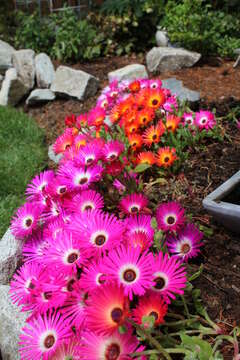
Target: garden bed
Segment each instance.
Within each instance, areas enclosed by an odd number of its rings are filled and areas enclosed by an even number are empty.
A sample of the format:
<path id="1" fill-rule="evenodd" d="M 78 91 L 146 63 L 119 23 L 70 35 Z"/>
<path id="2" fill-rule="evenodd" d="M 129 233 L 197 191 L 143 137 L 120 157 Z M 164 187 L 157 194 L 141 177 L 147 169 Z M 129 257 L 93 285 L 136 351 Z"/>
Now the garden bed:
<path id="1" fill-rule="evenodd" d="M 195 282 L 202 292 L 202 297 L 213 319 L 222 320 L 222 327 L 226 326 L 230 331 L 239 319 L 240 307 L 239 299 L 240 289 L 240 246 L 238 237 L 214 222 L 202 207 L 202 201 L 205 196 L 239 170 L 240 132 L 233 121 L 224 118 L 221 123 L 223 132 L 226 136 L 223 144 L 211 140 L 202 151 L 193 151 L 183 171 L 177 176 L 172 176 L 161 184 L 151 188 L 152 196 L 157 196 L 159 201 L 171 200 L 178 200 L 199 224 L 209 229 L 209 236 L 206 240 L 204 249 L 201 256 L 194 265 L 204 264 L 204 271 L 200 278 Z M 233 107 L 240 104 L 240 70 L 232 68 L 233 62 L 216 60 L 215 63 L 211 60 L 194 68 L 184 70 L 174 73 L 165 73 L 161 78 L 175 77 L 183 81 L 185 86 L 200 91 L 202 100 L 201 107 L 210 107 L 215 106 L 218 115 L 223 117 L 229 114 Z M 58 100 L 41 107 L 33 108 L 25 108 L 25 111 L 32 115 L 40 126 L 46 130 L 48 146 L 54 142 L 57 136 L 61 134 L 65 128 L 64 119 L 68 113 L 79 113 L 89 110 L 96 103 L 96 97 L 90 99 L 83 104 L 73 100 Z M 100 78 L 102 88 L 107 84 L 107 72 L 131 63 L 142 62 L 139 58 L 116 57 L 106 60 L 100 60 L 94 63 L 73 65 L 75 68 L 84 70 Z M 53 167 L 52 163 L 48 164 Z"/>

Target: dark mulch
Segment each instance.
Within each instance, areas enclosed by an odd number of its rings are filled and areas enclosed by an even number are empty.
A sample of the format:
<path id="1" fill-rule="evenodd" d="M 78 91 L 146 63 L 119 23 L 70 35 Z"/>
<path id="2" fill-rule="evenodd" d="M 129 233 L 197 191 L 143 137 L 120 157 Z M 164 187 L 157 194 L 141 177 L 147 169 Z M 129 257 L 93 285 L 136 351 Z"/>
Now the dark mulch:
<path id="1" fill-rule="evenodd" d="M 240 169 L 240 133 L 234 124 L 224 121 L 222 125 L 230 140 L 225 139 L 224 143 L 210 142 L 203 151 L 193 152 L 182 173 L 176 177 L 169 178 L 166 184 L 158 189 L 159 201 L 169 198 L 180 200 L 189 213 L 193 214 L 193 219 L 203 225 L 211 227 L 214 235 L 205 240 L 205 247 L 199 262 L 203 261 L 204 267 L 203 275 L 194 283 L 201 289 L 203 301 L 207 306 L 212 317 L 226 322 L 233 326 L 240 321 L 240 238 L 216 223 L 205 211 L 202 206 L 202 199 L 219 185 Z M 209 59 L 207 63 L 202 63 L 190 69 L 184 69 L 178 72 L 161 74 L 161 78 L 173 76 L 181 80 L 191 89 L 200 91 L 202 98 L 202 105 L 209 108 L 215 106 L 219 115 L 225 116 L 232 106 L 240 103 L 240 69 L 232 69 L 233 62 L 216 59 Z M 74 100 L 59 100 L 37 108 L 26 109 L 24 110 L 34 117 L 39 125 L 46 130 L 47 143 L 51 145 L 64 129 L 64 117 L 70 113 L 78 113 L 89 110 L 95 103 L 98 94 L 93 98 L 89 99 L 84 104 Z M 99 77 L 102 89 L 107 83 L 107 72 L 134 62 L 143 63 L 142 58 L 116 57 L 108 59 L 101 59 L 93 63 L 73 65 L 77 69 L 81 69 Z"/>

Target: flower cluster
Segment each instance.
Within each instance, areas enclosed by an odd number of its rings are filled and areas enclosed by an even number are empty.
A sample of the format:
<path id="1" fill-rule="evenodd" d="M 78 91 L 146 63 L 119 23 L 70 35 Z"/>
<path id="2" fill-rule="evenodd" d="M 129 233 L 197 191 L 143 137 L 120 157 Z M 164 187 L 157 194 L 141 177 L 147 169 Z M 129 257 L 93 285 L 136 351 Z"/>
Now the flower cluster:
<path id="1" fill-rule="evenodd" d="M 181 116 L 182 110 L 175 95 L 172 95 L 168 89 L 162 87 L 162 83 L 160 79 L 154 80 L 141 79 L 130 82 L 126 81 L 118 82 L 114 81 L 104 89 L 97 101 L 96 107 L 91 110 L 88 114 L 83 114 L 79 116 L 72 115 L 66 118 L 65 122 L 68 127 L 63 136 L 58 139 L 54 145 L 54 149 L 56 153 L 64 152 L 65 148 L 77 143 L 81 145 L 84 140 L 83 134 L 86 130 L 86 126 L 95 131 L 97 136 L 101 136 L 102 131 L 114 137 L 119 128 L 122 130 L 128 142 L 128 155 L 133 165 L 143 164 L 154 165 L 165 169 L 171 167 L 180 156 L 180 150 L 176 148 L 173 138 L 180 139 L 179 131 L 185 128 L 190 131 L 193 137 L 198 133 L 203 131 L 208 132 L 216 126 L 216 121 L 213 113 L 202 110 L 196 113 L 186 112 Z M 78 140 L 73 140 L 76 136 Z"/>

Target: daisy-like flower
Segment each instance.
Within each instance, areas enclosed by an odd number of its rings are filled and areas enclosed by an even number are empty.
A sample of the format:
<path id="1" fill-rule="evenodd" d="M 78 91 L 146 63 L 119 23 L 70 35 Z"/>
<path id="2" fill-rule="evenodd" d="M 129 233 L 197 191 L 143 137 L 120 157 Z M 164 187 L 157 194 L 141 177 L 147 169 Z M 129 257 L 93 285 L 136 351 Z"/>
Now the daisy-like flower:
<path id="1" fill-rule="evenodd" d="M 85 211 L 89 211 L 100 210 L 104 207 L 104 200 L 101 194 L 100 194 L 94 190 L 84 190 L 79 194 L 74 195 L 68 203 L 67 207 L 70 211 L 84 213 Z"/>
<path id="2" fill-rule="evenodd" d="M 140 90 L 141 86 L 141 85 L 139 80 L 135 80 L 129 84 L 129 88 L 132 93 L 136 93 Z"/>
<path id="3" fill-rule="evenodd" d="M 201 110 L 200 112 L 196 112 L 195 117 L 195 125 L 201 130 L 205 129 L 208 130 L 212 129 L 216 124 L 216 121 L 213 113 L 209 111 L 207 111 Z"/>
<path id="4" fill-rule="evenodd" d="M 165 130 L 164 124 L 162 122 L 160 120 L 156 126 L 153 125 L 146 129 L 143 134 L 143 139 L 144 143 L 148 146 L 150 146 L 154 143 L 159 143 L 160 139 L 160 138 L 163 134 Z"/>
<path id="5" fill-rule="evenodd" d="M 46 250 L 49 246 L 47 241 L 43 239 L 43 238 L 42 234 L 36 234 L 38 235 L 31 236 L 31 238 L 26 241 L 23 247 L 22 254 L 23 252 L 24 262 L 27 263 L 32 262 L 41 263 Z"/>
<path id="6" fill-rule="evenodd" d="M 111 103 L 109 98 L 106 94 L 102 94 L 102 96 L 101 94 L 97 100 L 96 106 L 102 108 L 106 111 L 110 105 Z"/>
<path id="7" fill-rule="evenodd" d="M 105 110 L 101 107 L 96 107 L 92 109 L 88 115 L 88 125 L 90 126 L 94 126 L 98 127 L 102 125 L 103 125 L 104 120 L 106 115 Z"/>
<path id="8" fill-rule="evenodd" d="M 57 154 L 65 152 L 65 150 L 72 146 L 72 145 L 74 141 L 74 137 L 71 130 L 70 132 L 68 127 L 63 134 L 57 138 L 57 139 L 53 145 L 53 151 Z"/>
<path id="9" fill-rule="evenodd" d="M 156 218 L 158 226 L 159 229 L 165 231 L 176 231 L 184 224 L 185 220 L 185 212 L 184 210 L 179 203 L 175 202 L 167 202 L 169 203 L 164 203 L 158 206 L 157 210 L 156 211 Z"/>
<path id="10" fill-rule="evenodd" d="M 143 212 L 146 207 L 147 207 L 148 203 L 148 199 L 142 194 L 139 194 L 135 193 L 133 194 L 129 194 L 122 198 L 119 204 L 119 209 L 128 215 L 132 215 Z"/>
<path id="11" fill-rule="evenodd" d="M 72 190 L 84 190 L 88 188 L 91 183 L 95 182 L 100 180 L 103 169 L 101 166 L 97 165 L 89 167 L 87 169 L 84 167 L 77 167 L 70 163 L 66 164 L 64 165 L 66 166 L 61 166 L 58 171 L 58 174 L 60 178 L 62 177 L 66 182 L 67 186 Z"/>
<path id="12" fill-rule="evenodd" d="M 35 318 L 32 319 L 27 322 L 20 335 L 19 349 L 22 359 L 27 360 L 40 360 L 43 358 L 47 360 L 53 355 L 57 348 L 71 336 L 71 331 L 65 322 L 64 322 L 59 313 L 54 312 L 49 315 L 39 315 Z"/>
<path id="13" fill-rule="evenodd" d="M 128 137 L 129 144 L 132 150 L 136 151 L 137 149 L 141 148 L 142 144 L 143 144 L 143 140 L 141 135 L 139 134 L 130 134 Z"/>
<path id="14" fill-rule="evenodd" d="M 148 86 L 152 89 L 161 89 L 162 85 L 162 81 L 159 79 L 150 79 L 152 80 L 148 80 Z"/>
<path id="15" fill-rule="evenodd" d="M 123 288 L 114 283 L 103 285 L 93 292 L 90 297 L 87 301 L 87 305 L 85 309 L 87 323 L 87 327 L 98 334 L 110 334 L 117 330 L 119 326 L 123 325 L 124 322 L 129 312 L 129 306 L 128 299 L 124 295 Z"/>
<path id="16" fill-rule="evenodd" d="M 73 127 L 75 125 L 76 121 L 76 115 L 74 114 L 72 114 L 65 117 L 65 125 L 68 127 Z"/>
<path id="17" fill-rule="evenodd" d="M 174 299 L 176 294 L 183 294 L 185 286 L 187 281 L 186 272 L 185 268 L 182 265 L 181 261 L 179 261 L 174 257 L 169 258 L 168 254 L 163 255 L 163 253 L 159 252 L 154 261 L 155 265 L 154 264 L 154 269 L 152 275 L 152 280 L 154 284 L 151 289 L 153 291 L 159 294 L 165 298 L 169 300 Z"/>
<path id="18" fill-rule="evenodd" d="M 144 233 L 147 237 L 150 244 L 153 242 L 154 236 L 154 230 L 151 225 L 151 216 L 142 214 L 138 215 L 132 216 L 126 219 L 125 222 L 127 229 L 127 234 L 129 234 L 129 238 L 133 237 L 137 233 Z"/>
<path id="19" fill-rule="evenodd" d="M 65 196 L 69 191 L 68 187 L 66 183 L 65 179 L 60 178 L 57 176 L 48 184 L 46 188 L 46 193 L 51 196 L 49 197 L 56 198 L 57 198 Z"/>
<path id="20" fill-rule="evenodd" d="M 168 307 L 161 296 L 157 293 L 153 293 L 149 292 L 142 297 L 141 297 L 137 306 L 133 311 L 133 318 L 138 324 L 142 324 L 143 323 L 143 319 L 144 317 L 153 316 L 155 320 L 154 325 L 157 326 L 162 323 L 164 322 L 164 316 L 166 315 Z"/>
<path id="21" fill-rule="evenodd" d="M 175 131 L 177 128 L 181 120 L 181 118 L 175 115 L 167 115 L 166 119 L 165 126 L 168 131 L 175 132 Z"/>
<path id="22" fill-rule="evenodd" d="M 45 238 L 48 239 L 56 239 L 57 235 L 62 232 L 63 232 L 66 227 L 66 223 L 64 221 L 63 217 L 59 216 L 59 217 L 50 221 L 44 229 L 43 233 Z"/>
<path id="23" fill-rule="evenodd" d="M 96 144 L 92 142 L 80 148 L 77 154 L 74 158 L 74 163 L 78 166 L 90 166 L 97 163 L 98 161 L 101 157 L 101 148 Z"/>
<path id="24" fill-rule="evenodd" d="M 82 288 L 84 292 L 91 292 L 95 290 L 99 287 L 106 283 L 108 281 L 108 277 L 103 271 L 103 265 L 101 261 L 92 261 L 90 262 L 84 266 L 84 269 L 80 279 L 79 282 L 80 287 Z"/>
<path id="25" fill-rule="evenodd" d="M 175 162 L 173 161 L 177 160 L 176 152 L 175 148 L 165 147 L 158 149 L 158 151 L 156 157 L 156 164 L 161 167 L 161 166 L 167 168 L 165 167 L 169 167 Z"/>
<path id="26" fill-rule="evenodd" d="M 50 266 L 58 272 L 62 273 L 66 275 L 73 274 L 78 269 L 76 268 L 81 266 L 83 262 L 83 257 L 82 253 L 80 249 L 79 241 L 74 237 L 74 239 L 71 233 L 67 231 L 64 231 L 57 234 L 56 239 L 49 239 L 49 247 L 45 255 L 43 260 L 46 265 Z"/>
<path id="27" fill-rule="evenodd" d="M 150 151 L 145 151 L 147 152 L 142 152 L 138 154 L 137 159 L 138 164 L 146 164 L 151 165 L 155 164 L 156 160 L 155 155 L 154 153 Z"/>
<path id="28" fill-rule="evenodd" d="M 123 143 L 119 141 L 115 140 L 117 141 L 111 141 L 105 144 L 104 148 L 102 150 L 103 155 L 105 160 L 111 162 L 117 160 L 121 154 L 125 149 L 125 147 Z"/>
<path id="29" fill-rule="evenodd" d="M 74 142 L 74 146 L 77 148 L 75 149 L 79 149 L 87 144 L 87 142 L 88 138 L 86 134 L 80 134 L 76 136 L 75 135 Z"/>
<path id="30" fill-rule="evenodd" d="M 130 246 L 126 247 L 122 245 L 109 253 L 108 257 L 104 262 L 105 273 L 109 274 L 119 285 L 123 286 L 124 290 L 124 294 L 132 300 L 134 295 L 143 295 L 153 284 L 151 275 L 152 271 L 151 265 L 153 261 L 153 256 L 151 253 L 143 252 L 140 247 L 134 248 Z"/>
<path id="31" fill-rule="evenodd" d="M 73 232 L 80 242 L 80 247 L 86 251 L 87 256 L 97 256 L 103 254 L 108 250 L 113 248 L 123 241 L 125 228 L 123 223 L 114 216 L 114 215 L 97 211 L 93 211 L 82 215 L 81 217 L 77 214 L 73 223 L 70 228 Z"/>
<path id="32" fill-rule="evenodd" d="M 87 125 L 87 114 L 85 113 L 86 114 L 81 114 L 76 117 L 76 126 L 79 130 L 80 129 L 85 126 Z"/>
<path id="33" fill-rule="evenodd" d="M 98 335 L 92 332 L 87 331 L 82 334 L 81 347 L 81 359 L 86 360 L 95 360 L 99 359 L 104 360 L 130 360 L 131 358 L 130 354 L 136 351 L 139 343 L 136 336 L 131 335 L 130 331 L 123 335 L 120 335 L 117 331 L 110 335 Z"/>
<path id="34" fill-rule="evenodd" d="M 23 239 L 28 236 L 32 234 L 33 231 L 37 229 L 39 219 L 42 212 L 42 207 L 37 205 L 33 203 L 26 203 L 18 209 L 12 219 L 10 228 L 12 233 L 16 238 Z"/>
<path id="35" fill-rule="evenodd" d="M 183 116 L 183 118 L 182 118 L 184 126 L 193 126 L 194 124 L 194 120 L 193 113 L 184 113 Z"/>
<path id="36" fill-rule="evenodd" d="M 54 354 L 51 358 L 51 360 L 78 360 L 81 358 L 80 347 L 80 343 L 76 336 L 72 336 L 72 337 L 66 340 L 66 342 L 65 342 L 59 346 Z"/>
<path id="37" fill-rule="evenodd" d="M 86 308 L 84 297 L 84 293 L 80 291 L 80 289 L 78 283 L 73 284 L 73 290 L 70 295 L 67 299 L 64 304 L 64 307 L 60 310 L 62 315 L 63 319 L 66 320 L 70 327 L 74 326 L 77 330 L 81 330 L 82 327 L 86 319 L 85 312 L 85 306 Z"/>
<path id="38" fill-rule="evenodd" d="M 162 90 L 160 89 L 148 89 L 148 90 L 146 94 L 146 106 L 155 109 L 157 109 L 164 104 L 165 100 L 165 96 Z"/>
<path id="39" fill-rule="evenodd" d="M 136 121 L 130 124 L 126 124 L 125 127 L 125 132 L 127 135 L 127 136 L 137 133 L 137 132 L 139 128 L 139 125 Z"/>
<path id="40" fill-rule="evenodd" d="M 137 113 L 137 123 L 141 126 L 146 126 L 154 119 L 155 113 L 153 109 L 149 108 L 145 108 L 141 110 Z"/>
<path id="41" fill-rule="evenodd" d="M 196 257 L 200 252 L 200 248 L 203 244 L 202 240 L 203 236 L 203 233 L 198 230 L 193 224 L 188 224 L 178 232 L 178 236 L 176 237 L 171 236 L 167 240 L 167 245 L 170 253 L 176 256 L 184 261 L 186 261 L 190 258 Z"/>
<path id="42" fill-rule="evenodd" d="M 54 177 L 54 171 L 50 170 L 46 171 L 41 172 L 39 175 L 38 175 L 33 178 L 30 184 L 28 184 L 26 191 L 26 195 L 28 198 L 28 200 L 32 200 L 36 199 L 40 196 L 43 195 L 44 191 L 49 183 L 51 183 Z"/>
<path id="43" fill-rule="evenodd" d="M 10 296 L 13 303 L 17 303 L 19 307 L 19 305 L 26 305 L 31 301 L 32 297 L 32 291 L 40 284 L 48 280 L 48 276 L 43 266 L 35 262 L 27 263 L 22 266 L 14 275 L 10 285 Z"/>
<path id="44" fill-rule="evenodd" d="M 171 113 L 177 110 L 178 110 L 178 104 L 177 100 L 175 96 L 171 96 L 169 97 L 168 97 L 163 105 L 163 109 L 169 113 Z"/>
<path id="45" fill-rule="evenodd" d="M 135 231 L 131 237 L 130 234 L 126 235 L 127 239 L 127 245 L 129 245 L 134 248 L 139 247 L 141 250 L 142 251 L 148 250 L 151 245 L 151 242 L 145 232 L 141 231 Z"/>

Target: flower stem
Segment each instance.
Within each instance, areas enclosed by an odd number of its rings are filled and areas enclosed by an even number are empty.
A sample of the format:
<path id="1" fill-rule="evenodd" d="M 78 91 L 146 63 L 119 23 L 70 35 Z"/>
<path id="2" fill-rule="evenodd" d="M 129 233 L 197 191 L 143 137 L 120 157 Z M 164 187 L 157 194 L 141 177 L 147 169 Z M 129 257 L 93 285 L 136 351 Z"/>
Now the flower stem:
<path id="1" fill-rule="evenodd" d="M 133 320 L 128 318 L 127 321 L 129 323 L 133 326 L 135 327 L 139 334 L 148 340 L 151 345 L 155 347 L 158 352 L 164 356 L 166 360 L 172 360 L 171 356 L 168 353 L 160 344 L 154 337 L 152 337 L 150 333 L 146 331 L 143 327 L 134 322 Z"/>

